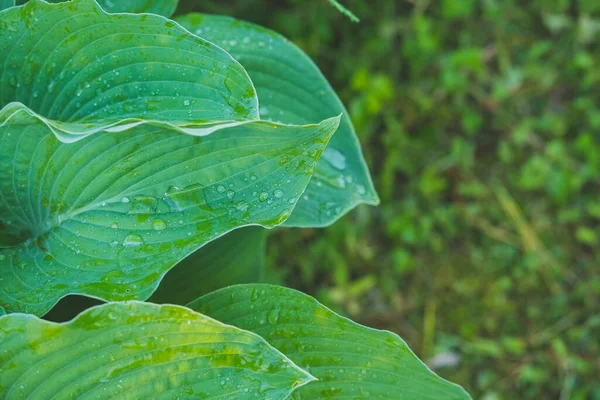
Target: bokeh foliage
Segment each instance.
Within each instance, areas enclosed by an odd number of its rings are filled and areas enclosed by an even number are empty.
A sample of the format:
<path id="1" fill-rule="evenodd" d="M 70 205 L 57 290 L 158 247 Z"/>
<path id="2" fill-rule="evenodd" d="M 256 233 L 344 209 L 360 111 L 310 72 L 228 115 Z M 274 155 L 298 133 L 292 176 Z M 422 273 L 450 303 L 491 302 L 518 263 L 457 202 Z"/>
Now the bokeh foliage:
<path id="1" fill-rule="evenodd" d="M 327 230 L 280 230 L 269 242 L 270 279 L 317 295 L 322 302 L 368 325 L 389 329 L 401 334 L 418 354 L 431 362 L 443 376 L 464 385 L 476 399 L 600 398 L 600 251 L 600 103 L 598 87 L 600 83 L 600 3 L 590 0 L 463 0 L 355 0 L 342 2 L 362 19 L 355 25 L 324 1 L 286 0 L 240 0 L 195 2 L 184 0 L 181 9 L 233 15 L 275 29 L 299 44 L 322 69 L 349 108 L 383 202 L 380 208 L 361 207 Z"/>

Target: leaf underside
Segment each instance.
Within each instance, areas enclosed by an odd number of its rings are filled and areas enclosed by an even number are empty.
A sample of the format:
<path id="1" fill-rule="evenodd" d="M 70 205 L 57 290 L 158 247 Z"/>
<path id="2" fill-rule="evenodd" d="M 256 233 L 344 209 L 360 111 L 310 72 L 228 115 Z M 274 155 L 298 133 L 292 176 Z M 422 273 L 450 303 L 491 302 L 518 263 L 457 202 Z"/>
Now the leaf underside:
<path id="1" fill-rule="evenodd" d="M 260 227 L 245 227 L 233 231 L 218 239 L 211 242 L 195 252 L 178 264 L 165 275 L 157 289 L 150 298 L 150 302 L 161 304 L 166 303 L 184 305 L 195 299 L 200 295 L 235 284 L 250 283 L 260 283 L 263 278 L 265 263 L 265 250 L 267 230 Z"/>
<path id="2" fill-rule="evenodd" d="M 320 304 L 314 299 L 295 290 L 268 285 L 250 285 L 233 286 L 211 293 L 189 304 L 188 307 L 226 323 L 257 333 L 302 368 L 314 375 L 319 380 L 294 392 L 291 397 L 295 399 L 319 399 L 323 398 L 342 399 L 384 399 L 405 400 L 470 399 L 469 395 L 460 387 L 440 378 L 416 357 L 402 339 L 391 332 L 374 330 L 360 325 L 338 315 Z"/>
<path id="3" fill-rule="evenodd" d="M 11 314 L 0 318 L 0 391 L 5 399 L 141 399 L 146 398 L 161 399 L 184 398 L 222 399 L 227 397 L 245 399 L 283 399 L 296 387 L 310 382 L 313 378 L 297 367 L 257 335 L 228 326 L 184 308 L 176 306 L 159 306 L 147 303 L 129 302 L 109 304 L 89 309 L 72 321 L 64 324 L 50 323 L 29 315 Z"/>
<path id="4" fill-rule="evenodd" d="M 343 114 L 339 129 L 333 137 L 318 164 L 314 176 L 290 218 L 285 222 L 284 226 L 313 227 L 328 226 L 360 203 L 375 205 L 379 202 L 355 132 L 345 108 L 319 69 L 301 49 L 277 33 L 253 24 L 228 17 L 200 14 L 189 14 L 176 18 L 177 22 L 192 32 L 222 47 L 244 66 L 256 87 L 260 104 L 260 115 L 262 119 L 294 124 L 303 124 L 321 120 L 334 115 Z"/>

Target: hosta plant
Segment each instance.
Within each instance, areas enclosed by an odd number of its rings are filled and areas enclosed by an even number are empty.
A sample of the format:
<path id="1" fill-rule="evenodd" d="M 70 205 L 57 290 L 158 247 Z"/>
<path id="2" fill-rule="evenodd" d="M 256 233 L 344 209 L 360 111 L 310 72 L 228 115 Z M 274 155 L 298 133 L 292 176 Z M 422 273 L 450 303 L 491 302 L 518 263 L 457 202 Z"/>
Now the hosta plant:
<path id="1" fill-rule="evenodd" d="M 24 4 L 0 0 L 0 195 L 0 307 L 0 388 L 2 399 L 132 398 L 307 399 L 333 398 L 468 399 L 463 389 L 440 378 L 427 368 L 396 334 L 365 328 L 330 311 L 310 297 L 290 289 L 260 284 L 266 227 L 326 227 L 360 203 L 379 203 L 354 131 L 343 105 L 312 61 L 293 44 L 270 30 L 227 17 L 198 14 L 174 16 L 177 1 L 115 1 L 73 0 L 67 2 L 32 0 Z M 87 308 L 90 297 L 104 304 Z"/>

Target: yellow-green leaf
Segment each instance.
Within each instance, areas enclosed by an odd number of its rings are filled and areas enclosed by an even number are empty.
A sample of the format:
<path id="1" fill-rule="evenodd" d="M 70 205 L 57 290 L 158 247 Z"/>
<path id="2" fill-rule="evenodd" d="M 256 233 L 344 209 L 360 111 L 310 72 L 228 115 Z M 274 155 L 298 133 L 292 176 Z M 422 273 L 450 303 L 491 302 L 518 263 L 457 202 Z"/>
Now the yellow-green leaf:
<path id="1" fill-rule="evenodd" d="M 284 399 L 297 387 L 314 379 L 296 366 L 257 335 L 224 324 L 179 306 L 160 306 L 147 303 L 128 302 L 109 304 L 89 309 L 72 321 L 62 324 L 51 323 L 30 315 L 12 314 L 0 318 L 0 391 L 3 399 L 55 399 L 162 399 L 185 398 L 220 399 L 226 398 L 245 399 Z"/>

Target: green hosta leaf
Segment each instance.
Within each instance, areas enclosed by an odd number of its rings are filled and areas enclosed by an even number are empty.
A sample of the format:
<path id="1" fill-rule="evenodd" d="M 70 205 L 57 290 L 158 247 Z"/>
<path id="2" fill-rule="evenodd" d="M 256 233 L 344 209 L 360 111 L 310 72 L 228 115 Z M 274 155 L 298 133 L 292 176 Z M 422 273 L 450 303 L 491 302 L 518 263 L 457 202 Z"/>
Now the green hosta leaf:
<path id="1" fill-rule="evenodd" d="M 252 224 L 271 227 L 284 222 L 307 185 L 316 162 L 340 120 L 334 118 L 319 125 L 287 126 L 249 120 L 257 117 L 257 99 L 252 84 L 243 68 L 224 51 L 157 15 L 107 14 L 92 0 L 79 0 L 53 5 L 35 0 L 22 7 L 0 13 L 0 105 L 6 105 L 0 112 L 0 303 L 9 312 L 23 311 L 42 315 L 66 294 L 84 294 L 107 300 L 147 299 L 165 272 L 200 246 L 233 229 Z"/>
<path id="2" fill-rule="evenodd" d="M 148 300 L 153 303 L 162 304 L 178 304 L 183 305 L 195 299 L 200 295 L 235 284 L 248 283 L 258 283 L 263 280 L 264 268 L 264 260 L 267 230 L 259 227 L 245 227 L 233 231 L 207 244 L 182 261 L 169 271 L 161 281 L 157 289 Z M 86 309 L 101 303 L 98 299 L 72 295 L 64 298 L 43 317 L 47 320 L 58 322 L 68 321 Z"/>
<path id="3" fill-rule="evenodd" d="M 153 303 L 164 304 L 178 304 L 183 305 L 195 299 L 199 296 L 230 285 L 244 283 L 259 283 L 263 280 L 265 246 L 267 229 L 258 227 L 245 227 L 233 231 L 209 243 L 192 254 L 171 269 L 161 281 L 159 287 L 148 300 Z M 58 302 L 44 318 L 49 321 L 62 322 L 72 319 L 88 308 L 101 304 L 100 300 L 81 296 L 70 295 Z"/>
<path id="4" fill-rule="evenodd" d="M 156 303 L 185 304 L 195 299 L 199 296 L 230 285 L 245 283 L 258 283 L 263 279 L 264 268 L 265 242 L 267 230 L 259 227 L 247 227 L 233 231 L 201 248 L 174 267 L 163 279 L 158 288 L 149 301 Z"/>
<path id="5" fill-rule="evenodd" d="M 177 18 L 177 21 L 192 32 L 222 47 L 241 63 L 248 72 L 254 83 L 259 97 L 261 118 L 285 123 L 302 124 L 317 121 L 343 113 L 340 128 L 329 144 L 304 195 L 285 225 L 292 226 L 328 226 L 359 203 L 375 204 L 379 203 L 352 124 L 343 105 L 315 64 L 296 46 L 278 34 L 256 25 L 226 17 L 197 14 L 191 14 Z"/>
<path id="6" fill-rule="evenodd" d="M 101 0 L 97 0 L 98 4 L 106 11 L 112 13 L 121 13 L 125 12 L 134 13 L 150 13 L 162 15 L 166 17 L 170 17 L 174 14 L 178 4 L 178 0 Z M 69 1 L 71 0 L 50 0 L 49 3 L 60 3 Z M 18 0 L 16 4 L 25 4 L 29 0 Z M 0 0 L 1 3 L 4 0 Z"/>
<path id="7" fill-rule="evenodd" d="M 174 14 L 178 4 L 178 0 L 99 0 L 97 1 L 105 11 L 112 13 L 120 13 L 124 12 L 137 13 L 150 13 L 162 15 L 166 17 L 170 17 Z"/>
<path id="8" fill-rule="evenodd" d="M 50 323 L 29 315 L 13 314 L 0 318 L 0 391 L 5 399 L 148 399 L 198 398 L 211 399 L 235 398 L 240 399 L 284 399 L 295 388 L 310 382 L 313 378 L 296 366 L 257 335 L 223 324 L 179 306 L 159 306 L 147 303 L 129 302 L 108 304 L 88 310 L 72 321 L 64 324 Z"/>
<path id="9" fill-rule="evenodd" d="M 15 5 L 15 0 L 0 0 L 0 11 L 1 11 L 8 8 L 16 6 Z"/>
<path id="10" fill-rule="evenodd" d="M 470 399 L 469 395 L 460 387 L 440 378 L 431 371 L 415 356 L 402 339 L 390 332 L 366 328 L 336 314 L 305 294 L 290 289 L 267 285 L 238 285 L 209 294 L 191 303 L 189 307 L 219 320 L 259 334 L 285 354 L 298 365 L 319 379 L 293 393 L 292 398 L 299 399 L 392 399 L 396 400 L 449 399 Z"/>
<path id="11" fill-rule="evenodd" d="M 50 4 L 37 0 L 32 0 L 24 6 L 3 11 L 0 16 L 0 108 L 12 102 L 22 103 L 63 130 L 71 132 L 83 128 L 87 133 L 111 125 L 129 123 L 128 119 L 157 120 L 175 123 L 207 123 L 217 120 L 245 120 L 258 118 L 258 103 L 252 83 L 244 69 L 227 53 L 210 43 L 191 34 L 173 22 L 157 15 L 107 14 L 92 0 L 76 0 L 66 3 Z M 95 126 L 72 127 L 73 123 L 90 124 Z"/>
<path id="12" fill-rule="evenodd" d="M 237 227 L 256 224 L 272 228 L 285 220 L 308 183 L 318 158 L 337 126 L 339 118 L 328 120 L 319 125 L 300 126 L 283 126 L 261 121 L 223 129 L 208 136 L 198 137 L 151 124 L 142 125 L 120 132 L 99 132 L 71 144 L 62 144 L 43 122 L 31 117 L 21 123 L 8 123 L 0 128 L 0 248 L 0 304 L 9 312 L 22 311 L 42 315 L 66 294 L 85 294 L 107 300 L 145 299 L 149 297 L 166 271 L 202 245 Z"/>

